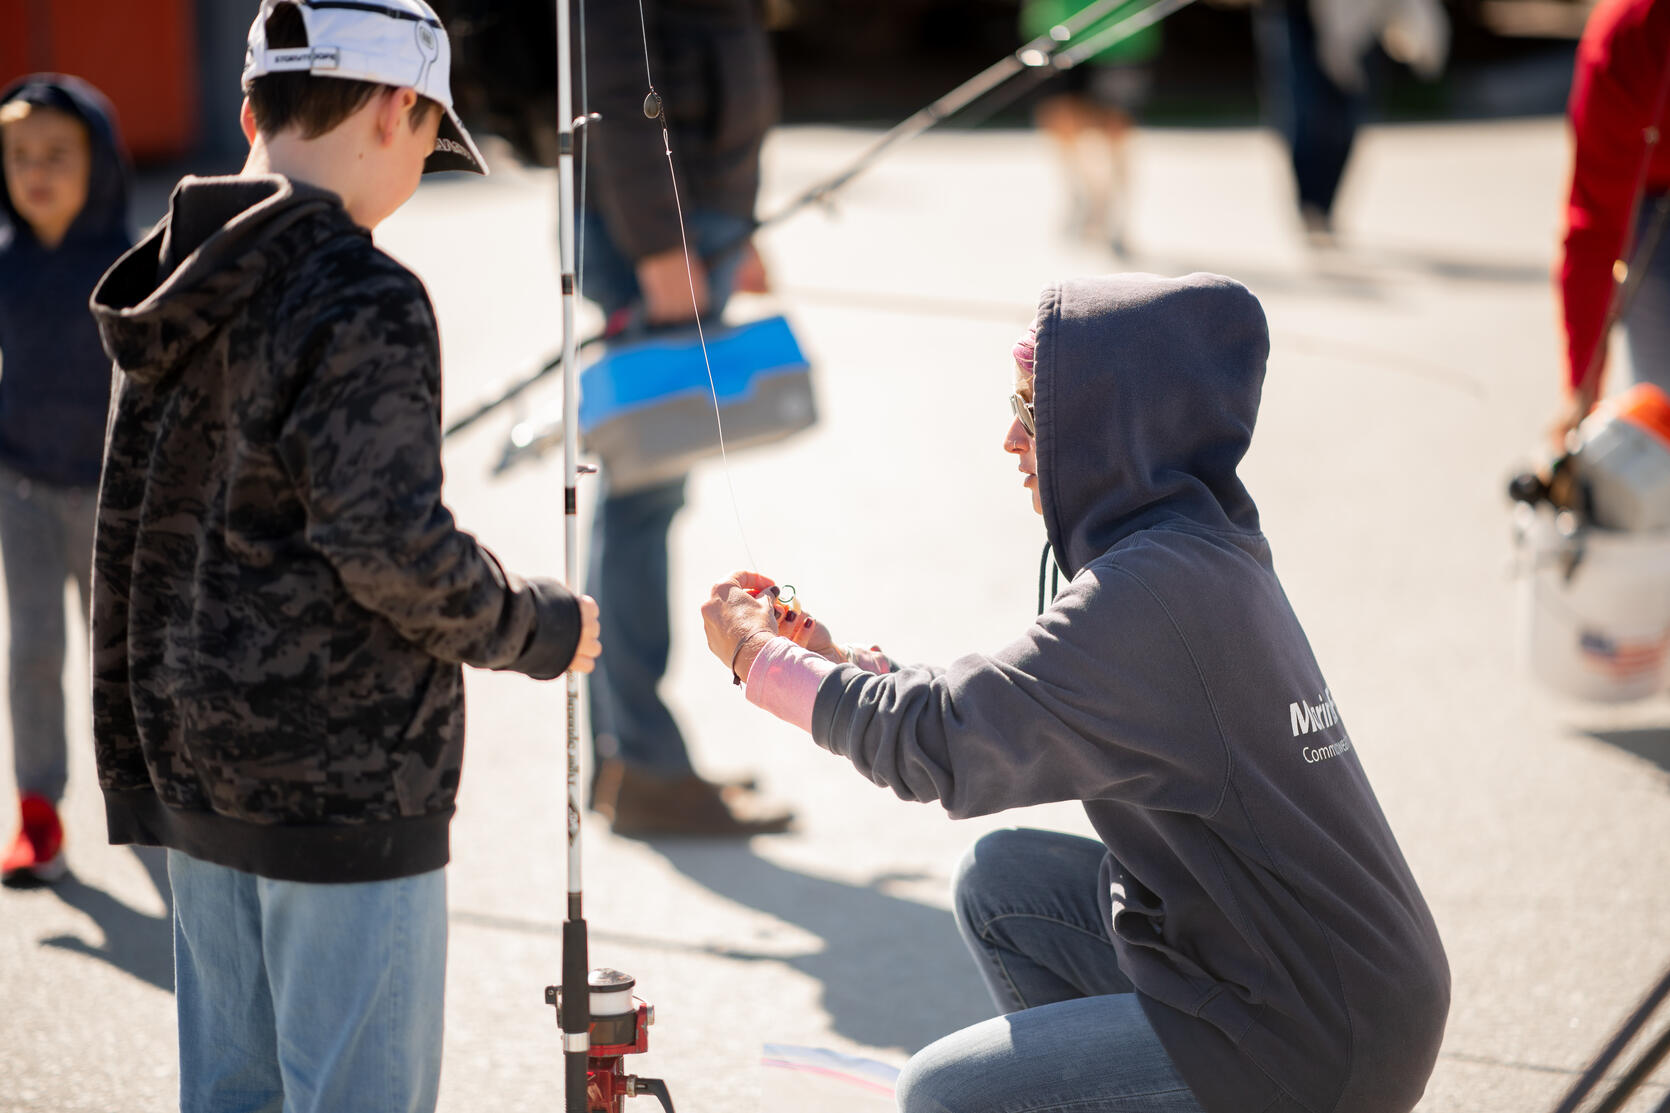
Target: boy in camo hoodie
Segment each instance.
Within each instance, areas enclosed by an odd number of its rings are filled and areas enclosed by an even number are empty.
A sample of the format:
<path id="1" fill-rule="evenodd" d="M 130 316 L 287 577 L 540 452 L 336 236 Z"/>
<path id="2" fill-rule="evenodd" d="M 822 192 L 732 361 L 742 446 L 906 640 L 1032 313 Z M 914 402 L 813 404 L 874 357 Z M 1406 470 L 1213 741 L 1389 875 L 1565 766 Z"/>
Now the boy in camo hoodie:
<path id="1" fill-rule="evenodd" d="M 373 245 L 370 231 L 409 197 L 427 169 L 486 170 L 450 105 L 446 32 L 423 0 L 266 0 L 251 29 L 243 123 L 252 151 L 241 176 L 182 180 L 158 229 L 107 273 L 94 295 L 94 311 L 117 371 L 99 504 L 93 597 L 95 741 L 112 842 L 167 846 L 174 900 L 182 1110 L 241 1108 L 430 1110 L 438 1088 L 446 934 L 444 869 L 463 749 L 462 663 L 552 678 L 569 668 L 588 672 L 598 652 L 596 605 L 553 582 L 515 577 L 457 525 L 441 500 L 439 351 L 435 320 L 421 282 Z"/>

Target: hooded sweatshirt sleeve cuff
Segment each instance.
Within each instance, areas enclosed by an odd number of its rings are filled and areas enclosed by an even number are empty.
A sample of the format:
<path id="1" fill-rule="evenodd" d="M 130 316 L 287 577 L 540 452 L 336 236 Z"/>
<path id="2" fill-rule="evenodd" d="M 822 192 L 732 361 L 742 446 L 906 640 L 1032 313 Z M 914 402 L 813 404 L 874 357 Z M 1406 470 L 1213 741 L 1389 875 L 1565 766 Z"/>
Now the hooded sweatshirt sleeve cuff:
<path id="1" fill-rule="evenodd" d="M 556 580 L 530 578 L 525 583 L 534 600 L 536 621 L 521 654 L 505 668 L 542 680 L 552 679 L 562 674 L 572 661 L 579 642 L 582 626 L 578 599 Z"/>

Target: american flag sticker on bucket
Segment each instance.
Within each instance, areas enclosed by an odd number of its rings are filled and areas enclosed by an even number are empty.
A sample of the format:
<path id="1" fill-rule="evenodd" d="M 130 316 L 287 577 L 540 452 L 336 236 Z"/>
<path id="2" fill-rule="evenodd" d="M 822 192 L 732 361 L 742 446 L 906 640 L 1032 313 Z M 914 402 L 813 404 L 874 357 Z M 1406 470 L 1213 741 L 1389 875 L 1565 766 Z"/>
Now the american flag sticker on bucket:
<path id="1" fill-rule="evenodd" d="M 1661 668 L 1670 645 L 1670 633 L 1651 640 L 1620 640 L 1596 631 L 1586 630 L 1580 633 L 1580 648 L 1585 665 L 1614 678 L 1622 680 L 1649 674 Z"/>

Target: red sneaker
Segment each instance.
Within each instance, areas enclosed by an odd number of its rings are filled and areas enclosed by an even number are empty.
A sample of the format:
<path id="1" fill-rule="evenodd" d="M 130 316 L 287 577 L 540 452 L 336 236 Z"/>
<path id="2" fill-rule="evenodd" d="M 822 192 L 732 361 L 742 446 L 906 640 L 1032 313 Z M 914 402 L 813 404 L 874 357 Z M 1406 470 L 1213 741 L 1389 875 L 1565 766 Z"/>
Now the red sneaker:
<path id="1" fill-rule="evenodd" d="M 62 878 L 68 870 L 63 851 L 63 828 L 53 804 L 42 796 L 30 794 L 22 797 L 20 802 L 21 828 L 0 866 L 0 882 L 15 886 L 48 883 Z"/>

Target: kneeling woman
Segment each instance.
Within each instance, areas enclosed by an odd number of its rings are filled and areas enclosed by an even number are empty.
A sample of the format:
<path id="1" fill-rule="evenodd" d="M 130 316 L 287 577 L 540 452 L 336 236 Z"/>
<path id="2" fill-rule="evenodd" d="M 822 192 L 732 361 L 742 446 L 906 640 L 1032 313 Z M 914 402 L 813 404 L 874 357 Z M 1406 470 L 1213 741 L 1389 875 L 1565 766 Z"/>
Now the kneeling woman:
<path id="1" fill-rule="evenodd" d="M 997 654 L 964 656 L 945 669 L 895 666 L 878 653 L 839 649 L 822 626 L 797 615 L 780 630 L 769 579 L 744 572 L 717 586 L 703 610 L 711 650 L 747 682 L 747 694 L 907 801 L 939 801 L 954 818 L 1079 799 L 1101 841 L 1030 830 L 996 831 L 974 845 L 957 878 L 956 917 L 1003 1016 L 947 1036 L 913 1057 L 899 1083 L 905 1113 L 1004 1110 L 1407 1113 L 1419 1100 L 1439 1049 L 1449 1000 L 1449 972 L 1435 925 L 1368 783 L 1322 672 L 1276 577 L 1254 504 L 1236 474 L 1254 426 L 1269 343 L 1262 307 L 1242 285 L 1208 274 L 1174 280 L 1128 275 L 1072 281 L 1044 292 L 1034 330 L 1016 346 L 1015 415 L 1003 447 L 1017 457 L 1067 585 L 1033 625 Z"/>

